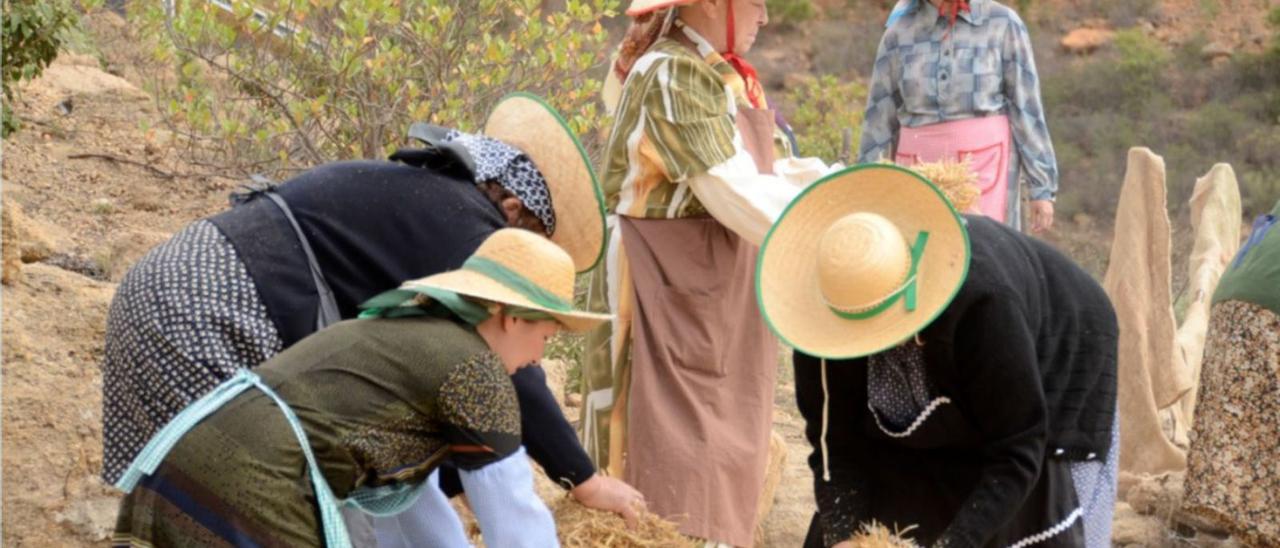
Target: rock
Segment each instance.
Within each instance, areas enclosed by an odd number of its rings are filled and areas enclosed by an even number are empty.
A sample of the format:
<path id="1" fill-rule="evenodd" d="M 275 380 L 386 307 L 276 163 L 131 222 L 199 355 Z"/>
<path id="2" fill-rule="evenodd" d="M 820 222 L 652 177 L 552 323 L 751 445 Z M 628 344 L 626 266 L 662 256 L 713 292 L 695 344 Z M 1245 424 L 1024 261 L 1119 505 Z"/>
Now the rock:
<path id="1" fill-rule="evenodd" d="M 789 90 L 801 87 L 813 80 L 812 76 L 807 74 L 795 72 L 787 72 L 783 79 L 783 84 L 784 88 Z"/>
<path id="2" fill-rule="evenodd" d="M 14 215 L 19 206 L 6 199 L 0 207 L 0 244 L 0 254 L 2 254 L 3 268 L 0 282 L 7 286 L 15 283 L 20 275 L 21 263 L 19 236 Z"/>
<path id="3" fill-rule="evenodd" d="M 565 402 L 565 406 L 573 408 L 580 408 L 582 404 L 582 394 L 575 392 L 566 395 Z"/>
<path id="4" fill-rule="evenodd" d="M 108 497 L 95 497 L 73 502 L 66 511 L 55 516 L 56 521 L 68 526 L 80 534 L 95 541 L 107 540 L 115 526 L 119 503 L 117 499 Z"/>
<path id="5" fill-rule="evenodd" d="M 1114 32 L 1106 29 L 1084 28 L 1078 28 L 1070 32 L 1060 40 L 1060 45 L 1066 52 L 1081 55 L 1086 55 L 1111 42 L 1114 37 Z"/>
<path id="6" fill-rule="evenodd" d="M 1173 517 L 1174 522 L 1197 532 L 1197 537 L 1204 535 L 1209 535 L 1224 538 L 1230 535 L 1230 531 L 1214 520 L 1209 519 L 1199 514 L 1180 509 L 1174 512 Z"/>
<path id="7" fill-rule="evenodd" d="M 1154 517 L 1141 515 L 1132 508 L 1128 503 L 1121 502 L 1116 505 L 1112 528 L 1112 546 L 1160 546 L 1167 535 L 1160 519 Z"/>
<path id="8" fill-rule="evenodd" d="M 1164 475 L 1160 477 L 1149 477 L 1140 479 L 1134 482 L 1123 498 L 1137 513 L 1165 518 L 1169 517 L 1177 510 L 1181 503 L 1183 478 L 1181 473 Z"/>
<path id="9" fill-rule="evenodd" d="M 11 215 L 17 241 L 16 247 L 23 263 L 31 263 L 44 261 L 60 253 L 69 253 L 74 246 L 74 242 L 65 228 L 30 217 L 14 202 L 10 208 L 7 200 L 4 215 L 7 219 Z"/>
<path id="10" fill-rule="evenodd" d="M 105 246 L 94 253 L 93 260 L 100 267 L 104 279 L 117 281 L 121 279 L 128 269 L 153 248 L 167 240 L 170 235 L 160 232 L 140 231 L 127 231 L 112 238 Z"/>
<path id="11" fill-rule="evenodd" d="M 142 99 L 147 97 L 143 91 L 124 79 L 101 70 L 96 60 L 88 61 L 77 59 L 62 61 L 63 57 L 59 56 L 58 61 L 50 65 L 42 74 L 38 80 L 53 89 L 65 94 L 82 94 L 91 95 L 110 92 L 119 92 L 122 96 Z M 88 67 L 84 63 L 92 63 Z"/>
<path id="12" fill-rule="evenodd" d="M 1210 61 L 1214 61 L 1221 58 L 1229 58 L 1233 55 L 1234 51 L 1231 47 L 1219 42 L 1210 42 L 1201 49 L 1201 54 L 1204 59 Z"/>

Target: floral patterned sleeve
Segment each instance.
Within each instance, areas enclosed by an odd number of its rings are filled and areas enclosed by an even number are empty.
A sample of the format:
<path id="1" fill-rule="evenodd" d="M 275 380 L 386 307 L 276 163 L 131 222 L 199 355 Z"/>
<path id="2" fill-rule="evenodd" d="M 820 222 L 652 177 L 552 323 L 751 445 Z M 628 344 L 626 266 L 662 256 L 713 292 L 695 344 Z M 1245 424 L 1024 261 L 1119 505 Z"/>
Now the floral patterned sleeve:
<path id="1" fill-rule="evenodd" d="M 1058 189 L 1058 168 L 1043 109 L 1038 78 L 1029 35 L 1026 26 L 1020 19 L 1013 15 L 1007 29 L 1002 48 L 1003 82 L 1013 140 L 1020 158 L 1023 171 L 1029 184 L 1029 196 L 1031 200 L 1054 200 Z"/>
<path id="2" fill-rule="evenodd" d="M 473 470 L 502 459 L 518 451 L 521 443 L 520 411 L 514 387 L 498 356 L 489 351 L 474 356 L 454 367 L 440 389 L 438 404 L 444 437 L 449 446 L 453 463 L 463 470 Z"/>

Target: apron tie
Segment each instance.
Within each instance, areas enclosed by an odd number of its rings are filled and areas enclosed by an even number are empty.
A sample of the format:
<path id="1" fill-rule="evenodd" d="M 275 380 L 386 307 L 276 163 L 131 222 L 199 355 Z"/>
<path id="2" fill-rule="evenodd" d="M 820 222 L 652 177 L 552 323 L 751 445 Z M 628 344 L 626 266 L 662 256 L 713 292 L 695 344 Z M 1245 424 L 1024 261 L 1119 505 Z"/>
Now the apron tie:
<path id="1" fill-rule="evenodd" d="M 328 548 L 351 548 L 350 538 L 344 522 L 339 512 L 339 502 L 330 489 L 321 472 L 299 420 L 289 405 L 282 400 L 257 374 L 247 369 L 241 369 L 232 377 L 218 386 L 212 391 L 189 405 L 154 436 L 138 455 L 114 486 L 127 493 L 132 491 L 143 476 L 152 475 L 160 464 L 181 438 L 201 421 L 250 387 L 257 388 L 269 396 L 282 412 L 301 447 L 308 466 L 308 471 L 315 493 L 325 544 Z"/>
<path id="2" fill-rule="evenodd" d="M 829 465 L 827 438 L 828 427 L 829 423 L 829 394 L 827 376 L 827 369 L 826 358 L 821 358 L 821 378 L 823 393 L 823 399 L 822 420 L 820 438 L 820 445 L 823 463 L 823 480 L 827 482 L 831 480 Z"/>

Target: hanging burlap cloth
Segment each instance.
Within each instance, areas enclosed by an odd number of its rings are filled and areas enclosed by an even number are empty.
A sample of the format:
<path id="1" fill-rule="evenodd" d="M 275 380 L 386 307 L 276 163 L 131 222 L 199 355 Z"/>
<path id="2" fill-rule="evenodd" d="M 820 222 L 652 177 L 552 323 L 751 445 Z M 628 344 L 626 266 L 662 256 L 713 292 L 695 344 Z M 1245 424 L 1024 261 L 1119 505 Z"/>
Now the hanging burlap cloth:
<path id="1" fill-rule="evenodd" d="M 1197 180 L 1189 203 L 1195 239 L 1189 262 L 1188 286 L 1184 296 L 1187 308 L 1177 332 L 1175 343 L 1191 379 L 1198 384 L 1201 377 L 1201 364 L 1204 357 L 1206 336 L 1209 328 L 1210 302 L 1220 278 L 1239 248 L 1242 212 L 1240 195 L 1234 171 L 1229 164 L 1219 163 L 1212 167 L 1208 173 Z M 1175 443 L 1184 447 L 1188 442 L 1187 433 L 1191 426 L 1196 405 L 1197 391 L 1193 388 L 1172 409 L 1175 419 Z"/>
<path id="2" fill-rule="evenodd" d="M 1174 345 L 1175 321 L 1171 299 L 1171 231 L 1166 204 L 1165 169 L 1163 159 L 1144 147 L 1129 150 L 1127 171 L 1116 214 L 1115 237 L 1103 285 L 1115 307 L 1120 329 L 1118 361 L 1118 407 L 1121 426 L 1120 480 L 1122 493 L 1136 476 L 1160 474 L 1185 469 L 1185 453 L 1171 442 L 1162 431 L 1159 410 L 1174 404 L 1192 388 L 1193 383 Z"/>

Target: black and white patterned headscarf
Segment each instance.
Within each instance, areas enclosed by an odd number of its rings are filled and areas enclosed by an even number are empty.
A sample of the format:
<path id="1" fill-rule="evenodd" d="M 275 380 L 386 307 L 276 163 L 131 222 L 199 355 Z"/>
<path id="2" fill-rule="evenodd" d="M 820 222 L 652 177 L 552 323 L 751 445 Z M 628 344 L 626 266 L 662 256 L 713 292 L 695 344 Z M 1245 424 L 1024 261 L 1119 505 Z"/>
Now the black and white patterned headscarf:
<path id="1" fill-rule="evenodd" d="M 477 182 L 494 181 L 513 194 L 543 223 L 548 238 L 554 233 L 556 220 L 549 189 L 546 180 L 528 156 L 516 148 L 493 138 L 461 132 L 457 130 L 449 130 L 445 137 L 445 142 L 456 142 L 467 150 L 475 163 L 475 178 Z"/>

